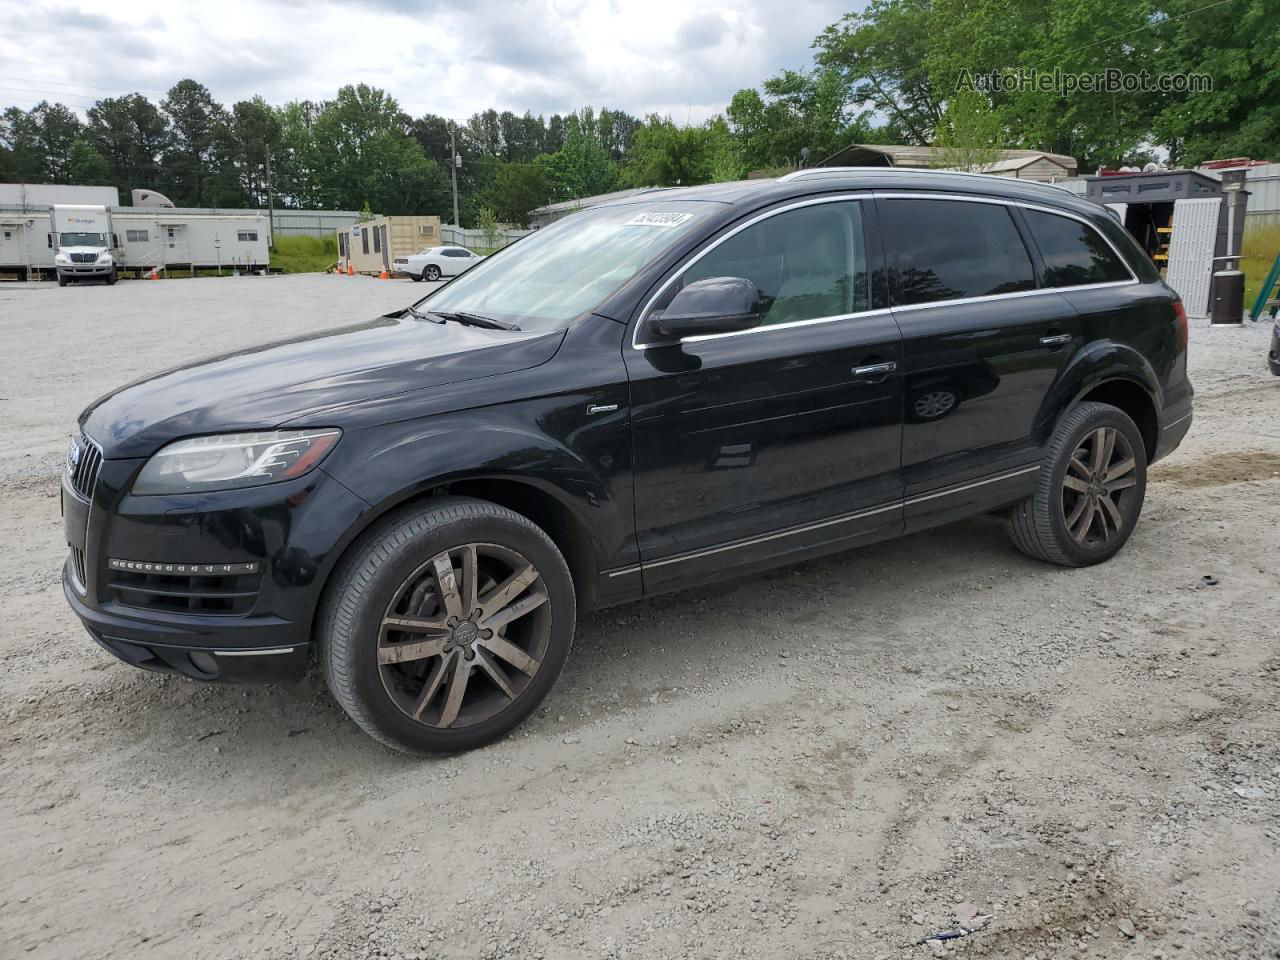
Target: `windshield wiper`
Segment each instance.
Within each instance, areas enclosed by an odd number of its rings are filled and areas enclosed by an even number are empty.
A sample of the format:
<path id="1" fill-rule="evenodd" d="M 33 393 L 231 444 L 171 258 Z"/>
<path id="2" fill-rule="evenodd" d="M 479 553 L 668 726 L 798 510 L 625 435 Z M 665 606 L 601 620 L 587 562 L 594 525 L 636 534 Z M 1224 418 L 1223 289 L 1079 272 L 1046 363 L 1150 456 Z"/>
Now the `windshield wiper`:
<path id="1" fill-rule="evenodd" d="M 419 320 L 424 320 L 438 324 L 442 324 L 445 322 L 444 318 L 436 314 L 420 312 L 412 305 L 405 308 L 404 312 Z"/>
<path id="2" fill-rule="evenodd" d="M 440 312 L 436 315 L 468 325 L 490 329 L 495 329 L 507 331 L 520 331 L 519 325 L 469 312 Z"/>

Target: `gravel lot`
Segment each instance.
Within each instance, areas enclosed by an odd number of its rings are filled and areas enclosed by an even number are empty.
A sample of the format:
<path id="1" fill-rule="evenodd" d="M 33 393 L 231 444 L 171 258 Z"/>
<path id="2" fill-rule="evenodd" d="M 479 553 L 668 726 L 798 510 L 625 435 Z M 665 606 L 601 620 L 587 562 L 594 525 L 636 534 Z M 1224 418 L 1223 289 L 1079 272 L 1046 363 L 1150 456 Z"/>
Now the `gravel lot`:
<path id="1" fill-rule="evenodd" d="M 600 612 L 582 622 L 574 658 L 544 708 L 516 735 L 486 751 L 430 762 L 384 751 L 348 722 L 317 682 L 288 688 L 209 687 L 137 672 L 97 650 L 64 605 L 57 576 L 63 559 L 56 476 L 77 411 L 100 394 L 135 376 L 199 356 L 366 318 L 425 292 L 423 285 L 321 275 L 122 283 L 114 287 L 0 286 L 0 720 L 0 957 L 677 958 L 1117 957 L 1280 957 L 1280 381 L 1265 371 L 1266 327 L 1193 330 L 1191 369 L 1198 391 L 1195 426 L 1179 452 L 1153 469 L 1144 517 L 1127 549 L 1109 565 L 1068 572 L 1016 554 L 996 520 L 985 518 L 741 581 Z M 943 945 L 906 945 L 948 927 L 962 903 L 992 918 L 981 931 Z"/>

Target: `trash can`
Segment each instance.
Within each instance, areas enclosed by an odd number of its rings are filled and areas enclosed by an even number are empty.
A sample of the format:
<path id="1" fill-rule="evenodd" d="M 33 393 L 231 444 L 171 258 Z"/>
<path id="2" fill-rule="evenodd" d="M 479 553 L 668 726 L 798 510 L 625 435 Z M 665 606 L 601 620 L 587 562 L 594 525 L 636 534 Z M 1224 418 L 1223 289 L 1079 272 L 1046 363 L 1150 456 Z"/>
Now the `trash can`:
<path id="1" fill-rule="evenodd" d="M 1221 270 L 1214 273 L 1212 277 L 1210 301 L 1210 325 L 1243 325 L 1244 311 L 1243 307 L 1245 276 L 1241 270 Z"/>

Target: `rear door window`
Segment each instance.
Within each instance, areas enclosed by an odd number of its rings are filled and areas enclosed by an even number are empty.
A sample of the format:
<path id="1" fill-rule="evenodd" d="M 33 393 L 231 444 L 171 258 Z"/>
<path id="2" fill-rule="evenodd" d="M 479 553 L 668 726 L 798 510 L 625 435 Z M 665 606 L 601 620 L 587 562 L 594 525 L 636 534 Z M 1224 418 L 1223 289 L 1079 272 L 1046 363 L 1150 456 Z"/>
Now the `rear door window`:
<path id="1" fill-rule="evenodd" d="M 935 199 L 890 199 L 877 200 L 895 305 L 911 305 L 1016 292 L 1036 288 L 1032 261 L 1005 204 Z"/>
<path id="2" fill-rule="evenodd" d="M 656 306 L 663 309 L 685 284 L 712 277 L 740 277 L 750 280 L 756 287 L 764 312 L 763 325 L 771 325 L 852 314 L 869 309 L 869 283 L 861 204 L 855 200 L 810 205 L 789 210 L 759 221 L 724 240 L 686 269 L 678 281 L 666 290 Z"/>
<path id="3" fill-rule="evenodd" d="M 1059 287 L 1132 280 L 1131 273 L 1096 229 L 1082 221 L 1049 213 L 1028 209 L 1023 212 L 1044 264 L 1042 286 Z"/>

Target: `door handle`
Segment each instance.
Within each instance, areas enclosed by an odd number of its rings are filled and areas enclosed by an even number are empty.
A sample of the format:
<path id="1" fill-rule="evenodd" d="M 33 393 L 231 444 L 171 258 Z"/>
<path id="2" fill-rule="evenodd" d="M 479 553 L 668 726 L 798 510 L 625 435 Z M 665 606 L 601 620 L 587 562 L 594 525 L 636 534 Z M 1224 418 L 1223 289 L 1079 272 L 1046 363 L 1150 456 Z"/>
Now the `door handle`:
<path id="1" fill-rule="evenodd" d="M 1049 335 L 1040 338 L 1040 343 L 1045 346 L 1054 347 L 1064 345 L 1071 342 L 1074 337 L 1070 334 L 1063 334 Z"/>
<path id="2" fill-rule="evenodd" d="M 896 362 L 890 361 L 880 363 L 855 367 L 851 371 L 854 378 L 868 380 L 872 382 L 878 382 L 882 380 L 890 373 L 894 372 L 897 368 Z"/>

